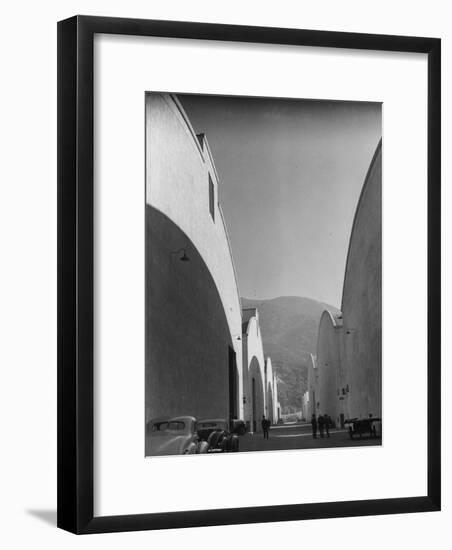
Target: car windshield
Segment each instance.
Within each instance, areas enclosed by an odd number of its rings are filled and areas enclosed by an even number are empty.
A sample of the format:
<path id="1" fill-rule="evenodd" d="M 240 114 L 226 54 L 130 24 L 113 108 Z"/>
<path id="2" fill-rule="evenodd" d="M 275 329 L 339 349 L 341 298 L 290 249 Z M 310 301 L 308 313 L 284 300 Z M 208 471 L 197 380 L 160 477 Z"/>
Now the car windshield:
<path id="1" fill-rule="evenodd" d="M 166 422 L 161 422 L 153 424 L 152 429 L 153 432 L 158 432 L 170 430 L 173 431 L 183 431 L 185 428 L 185 423 L 182 421 L 164 421 Z"/>
<path id="2" fill-rule="evenodd" d="M 198 423 L 198 427 L 202 429 L 207 428 L 213 428 L 217 427 L 218 424 L 214 422 L 200 422 L 202 423 Z"/>
<path id="3" fill-rule="evenodd" d="M 213 429 L 220 430 L 226 430 L 227 428 L 227 423 L 223 421 L 209 421 L 205 422 L 198 422 L 198 429 L 205 430 L 210 429 L 215 430 Z"/>

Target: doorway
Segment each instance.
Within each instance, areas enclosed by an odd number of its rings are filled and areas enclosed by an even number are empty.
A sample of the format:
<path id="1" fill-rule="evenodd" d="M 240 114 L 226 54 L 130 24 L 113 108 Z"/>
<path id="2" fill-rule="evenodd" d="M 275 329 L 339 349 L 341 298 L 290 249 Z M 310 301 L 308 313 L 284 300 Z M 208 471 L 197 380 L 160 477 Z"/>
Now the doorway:
<path id="1" fill-rule="evenodd" d="M 236 354 L 232 347 L 229 347 L 229 419 L 231 427 L 232 425 L 232 419 L 238 419 L 238 380 L 236 358 Z"/>
<path id="2" fill-rule="evenodd" d="M 256 432 L 257 427 L 256 416 L 256 381 L 254 377 L 252 379 L 252 420 L 253 432 Z"/>

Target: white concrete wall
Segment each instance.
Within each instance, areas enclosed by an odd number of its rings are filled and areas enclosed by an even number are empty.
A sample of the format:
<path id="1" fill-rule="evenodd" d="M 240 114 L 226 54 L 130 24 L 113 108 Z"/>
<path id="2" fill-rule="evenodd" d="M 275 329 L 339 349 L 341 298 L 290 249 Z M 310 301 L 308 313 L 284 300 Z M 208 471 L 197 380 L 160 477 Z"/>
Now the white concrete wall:
<path id="1" fill-rule="evenodd" d="M 273 414 L 274 422 L 276 423 L 278 419 L 278 408 L 279 404 L 278 397 L 278 384 L 277 377 L 275 372 L 273 372 Z"/>
<path id="2" fill-rule="evenodd" d="M 277 384 L 276 375 L 273 370 L 271 358 L 267 357 L 265 361 L 266 367 L 266 386 L 267 388 L 266 393 L 266 397 L 267 401 L 268 401 L 268 397 L 269 385 L 270 387 L 271 399 L 271 403 L 266 402 L 266 415 L 273 423 L 277 423 L 277 403 L 278 399 L 277 390 Z"/>
<path id="3" fill-rule="evenodd" d="M 164 213 L 185 233 L 196 247 L 206 264 L 216 284 L 224 309 L 230 330 L 238 367 L 242 364 L 242 347 L 237 338 L 241 333 L 241 307 L 237 282 L 229 241 L 221 209 L 218 203 L 218 176 L 205 138 L 201 145 L 182 107 L 175 96 L 169 94 L 147 93 L 146 101 L 146 202 Z M 239 367 L 238 409 L 239 417 L 243 418 L 243 381 Z M 209 173 L 214 186 L 215 194 L 214 206 L 214 221 L 209 211 Z M 177 181 L 177 185 L 170 184 Z"/>
<path id="4" fill-rule="evenodd" d="M 247 354 L 248 368 L 253 357 L 256 357 L 259 363 L 262 380 L 264 383 L 265 377 L 265 373 L 264 369 L 265 361 L 260 327 L 258 313 L 257 316 L 251 318 L 250 320 L 245 334 L 247 342 Z"/>
<path id="5" fill-rule="evenodd" d="M 308 421 L 310 419 L 309 408 L 309 391 L 306 391 L 302 396 L 302 412 L 304 419 Z"/>
<path id="6" fill-rule="evenodd" d="M 311 354 L 309 363 L 308 372 L 308 389 L 309 397 L 308 401 L 309 403 L 308 412 L 308 416 L 307 420 L 309 421 L 313 413 L 317 415 L 316 404 L 318 400 L 318 372 L 316 360 L 315 356 Z"/>
<path id="7" fill-rule="evenodd" d="M 261 377 L 263 388 L 263 393 L 262 397 L 263 405 L 263 411 L 265 411 L 267 400 L 265 384 L 265 361 L 263 349 L 262 338 L 259 322 L 259 315 L 257 309 L 255 315 L 250 318 L 242 336 L 243 344 L 243 368 L 245 373 L 244 377 L 247 381 L 245 390 L 246 404 L 244 408 L 244 416 L 246 421 L 252 421 L 252 412 L 251 381 L 248 374 L 254 357 L 259 365 L 259 372 Z M 261 430 L 260 421 L 261 419 L 257 416 L 256 423 L 257 432 Z"/>
<path id="8" fill-rule="evenodd" d="M 280 406 L 278 399 L 277 382 L 276 374 L 273 370 L 271 358 L 269 357 L 265 358 L 263 348 L 262 336 L 260 327 L 258 310 L 256 309 L 251 315 L 248 309 L 248 314 L 243 317 L 249 318 L 244 329 L 242 337 L 243 353 L 243 367 L 244 395 L 246 399 L 246 403 L 244 407 L 244 417 L 246 421 L 252 422 L 252 394 L 250 369 L 253 361 L 257 361 L 259 366 L 259 374 L 262 381 L 262 396 L 257 397 L 257 401 L 261 400 L 263 407 L 263 411 L 256 411 L 256 431 L 260 431 L 261 427 L 260 423 L 262 413 L 274 423 L 278 421 L 278 409 Z M 268 391 L 271 393 L 271 404 L 269 398 Z"/>
<path id="9" fill-rule="evenodd" d="M 320 406 L 317 410 L 317 414 L 328 414 L 334 422 L 339 423 L 340 405 L 342 405 L 340 386 L 342 381 L 341 351 L 342 337 L 342 322 L 340 316 L 336 316 L 326 309 L 322 315 L 319 327 L 317 346 L 317 359 L 316 359 L 318 378 L 318 394 L 316 399 Z"/>

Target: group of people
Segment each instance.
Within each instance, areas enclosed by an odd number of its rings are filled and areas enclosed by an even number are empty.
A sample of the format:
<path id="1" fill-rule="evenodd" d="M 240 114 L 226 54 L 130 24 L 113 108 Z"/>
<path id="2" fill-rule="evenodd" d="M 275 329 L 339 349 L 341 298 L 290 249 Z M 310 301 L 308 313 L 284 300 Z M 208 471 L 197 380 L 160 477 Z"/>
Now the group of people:
<path id="1" fill-rule="evenodd" d="M 330 436 L 329 429 L 332 425 L 332 421 L 329 415 L 325 414 L 324 415 L 320 415 L 316 418 L 316 414 L 312 414 L 311 421 L 313 439 L 317 439 L 317 430 L 321 438 L 324 438 L 325 434 L 329 438 Z"/>

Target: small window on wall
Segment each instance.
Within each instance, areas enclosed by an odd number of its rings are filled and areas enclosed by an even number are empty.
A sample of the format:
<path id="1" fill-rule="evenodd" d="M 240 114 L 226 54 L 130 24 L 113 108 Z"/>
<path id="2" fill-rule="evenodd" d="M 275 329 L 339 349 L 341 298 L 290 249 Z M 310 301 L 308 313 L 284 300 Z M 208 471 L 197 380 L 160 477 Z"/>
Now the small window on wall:
<path id="1" fill-rule="evenodd" d="M 214 222 L 215 220 L 215 192 L 213 183 L 210 175 L 210 173 L 208 177 L 209 179 L 209 208 L 210 214 Z"/>

